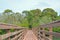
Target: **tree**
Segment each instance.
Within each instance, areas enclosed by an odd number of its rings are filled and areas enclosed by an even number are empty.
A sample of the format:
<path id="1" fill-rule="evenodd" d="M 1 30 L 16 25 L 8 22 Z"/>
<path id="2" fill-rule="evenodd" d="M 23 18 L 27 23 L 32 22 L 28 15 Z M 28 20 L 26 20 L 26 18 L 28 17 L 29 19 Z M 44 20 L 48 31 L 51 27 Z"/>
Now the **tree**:
<path id="1" fill-rule="evenodd" d="M 56 17 L 56 20 L 60 20 L 60 15 Z"/>
<path id="2" fill-rule="evenodd" d="M 4 10 L 3 15 L 5 19 L 4 22 L 10 23 L 10 14 L 14 13 L 13 12 L 13 11 L 9 9 L 5 9 L 7 10 Z"/>
<path id="3" fill-rule="evenodd" d="M 31 13 L 32 11 L 33 19 L 33 26 L 38 26 L 40 19 L 42 15 L 40 14 L 42 14 L 40 9 L 33 9 L 35 10 L 30 10 Z"/>
<path id="4" fill-rule="evenodd" d="M 57 13 L 57 12 L 51 8 L 47 8 L 42 11 L 42 16 L 46 16 L 44 15 L 52 17 L 53 22 L 55 19 L 56 21 Z"/>
<path id="5" fill-rule="evenodd" d="M 37 9 L 33 10 L 27 11 L 23 11 L 24 15 L 27 20 L 29 24 L 29 28 L 30 26 L 32 28 L 34 26 L 35 26 L 39 24 L 39 22 L 41 15 L 41 10 Z"/>
<path id="6" fill-rule="evenodd" d="M 3 12 L 7 14 L 8 14 L 13 11 L 9 9 L 7 9 Z"/>
<path id="7" fill-rule="evenodd" d="M 35 10 L 30 10 L 30 12 L 32 12 L 34 16 L 40 17 L 41 15 L 42 14 L 40 9 L 33 9 Z"/>
<path id="8" fill-rule="evenodd" d="M 20 23 L 18 24 L 22 23 L 22 17 L 21 13 L 17 12 L 15 14 L 15 23 L 17 24 Z"/>
<path id="9" fill-rule="evenodd" d="M 32 28 L 32 23 L 33 17 L 32 12 L 28 11 L 22 11 L 24 12 L 21 12 L 25 14 L 25 18 L 26 18 L 29 24 L 29 28 Z"/>

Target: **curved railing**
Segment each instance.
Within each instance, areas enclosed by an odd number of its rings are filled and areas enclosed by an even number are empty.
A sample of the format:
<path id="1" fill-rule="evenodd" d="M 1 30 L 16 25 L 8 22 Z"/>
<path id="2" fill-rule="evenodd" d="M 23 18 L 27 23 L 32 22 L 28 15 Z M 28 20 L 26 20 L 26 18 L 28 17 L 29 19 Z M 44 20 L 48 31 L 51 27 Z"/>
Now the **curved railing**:
<path id="1" fill-rule="evenodd" d="M 2 29 L 6 31 L 8 33 L 1 35 L 0 36 L 0 40 L 23 40 L 24 37 L 27 31 L 27 29 L 22 27 L 15 26 L 10 24 L 1 24 L 0 22 L 0 29 Z M 14 29 L 14 32 L 10 32 L 11 29 Z"/>
<path id="2" fill-rule="evenodd" d="M 53 28 L 59 26 L 60 26 L 60 19 L 59 21 L 55 21 L 51 23 L 41 25 L 37 27 L 33 28 L 32 29 L 36 36 L 37 36 L 38 40 L 53 40 L 53 36 L 54 37 L 60 38 L 60 33 L 54 32 L 53 33 Z M 47 27 L 48 31 L 44 29 L 46 29 Z"/>

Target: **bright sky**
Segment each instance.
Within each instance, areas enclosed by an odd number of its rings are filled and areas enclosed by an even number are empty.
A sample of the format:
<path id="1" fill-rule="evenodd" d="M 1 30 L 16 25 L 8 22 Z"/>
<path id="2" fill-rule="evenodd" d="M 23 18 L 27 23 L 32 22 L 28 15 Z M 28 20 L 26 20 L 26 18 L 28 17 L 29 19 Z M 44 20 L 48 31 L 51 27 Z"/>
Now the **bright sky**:
<path id="1" fill-rule="evenodd" d="M 26 10 L 37 9 L 38 8 L 42 10 L 45 8 L 52 8 L 56 11 L 57 11 L 59 15 L 60 13 L 60 0 L 0 0 L 0 12 L 2 12 L 6 9 L 10 9 L 14 11 L 15 12 L 20 12 L 24 10 Z"/>

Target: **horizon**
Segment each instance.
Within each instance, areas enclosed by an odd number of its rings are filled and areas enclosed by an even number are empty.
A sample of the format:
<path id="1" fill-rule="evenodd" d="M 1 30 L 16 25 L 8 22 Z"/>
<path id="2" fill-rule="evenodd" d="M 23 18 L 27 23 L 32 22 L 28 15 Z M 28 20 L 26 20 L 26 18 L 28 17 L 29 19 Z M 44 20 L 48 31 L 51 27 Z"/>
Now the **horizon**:
<path id="1" fill-rule="evenodd" d="M 42 10 L 46 8 L 51 8 L 55 10 L 58 14 L 59 16 L 60 14 L 60 7 L 59 3 L 60 5 L 60 0 L 46 0 L 48 1 L 44 0 L 17 0 L 19 1 L 15 0 L 0 0 L 0 13 L 4 11 L 5 9 L 9 9 L 13 11 L 14 12 L 20 12 L 20 13 L 25 10 L 29 10 L 38 9 Z"/>

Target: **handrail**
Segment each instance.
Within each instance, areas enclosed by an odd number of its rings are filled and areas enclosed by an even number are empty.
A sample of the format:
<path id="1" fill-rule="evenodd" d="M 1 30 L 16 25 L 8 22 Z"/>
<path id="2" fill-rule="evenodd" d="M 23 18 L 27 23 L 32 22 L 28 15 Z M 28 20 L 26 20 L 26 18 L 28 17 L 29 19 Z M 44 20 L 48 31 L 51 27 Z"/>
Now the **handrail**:
<path id="1" fill-rule="evenodd" d="M 7 31 L 7 33 L 2 35 L 0 35 L 0 40 L 6 40 L 4 39 L 9 40 L 16 40 L 17 39 L 18 40 L 18 38 L 22 38 L 20 39 L 23 40 L 22 37 L 23 39 L 25 35 L 23 34 L 26 34 L 27 30 L 26 28 L 17 26 L 12 25 L 8 24 L 1 24 L 0 22 L 0 29 L 3 29 Z M 10 29 L 14 29 L 15 31 L 14 32 L 10 32 Z"/>
<path id="2" fill-rule="evenodd" d="M 41 27 L 39 26 L 45 27 L 49 27 L 47 26 L 51 27 L 52 26 L 53 27 L 60 26 L 60 20 L 56 21 L 54 21 L 47 24 L 44 24 L 38 26 Z"/>
<path id="3" fill-rule="evenodd" d="M 40 30 L 40 32 L 44 32 L 46 34 L 53 35 L 55 37 L 60 38 L 60 33 L 54 32 L 52 32 Z"/>
<path id="4" fill-rule="evenodd" d="M 16 26 L 9 24 L 1 24 L 0 22 L 0 29 L 20 29 L 25 27 Z"/>
<path id="5" fill-rule="evenodd" d="M 39 25 L 38 27 L 32 28 L 33 32 L 34 32 L 38 39 L 39 40 L 47 40 L 45 39 L 49 40 L 53 40 L 53 36 L 59 38 L 60 38 L 60 33 L 55 32 L 54 33 L 52 29 L 55 27 L 60 26 L 60 20 L 56 20 L 58 21 L 54 21 L 52 22 L 47 24 Z M 48 31 L 45 30 L 45 28 L 48 28 Z M 46 36 L 47 35 L 49 36 Z"/>
<path id="6" fill-rule="evenodd" d="M 22 33 L 20 33 L 20 34 L 11 39 L 12 40 L 17 40 L 20 36 L 21 38 Z"/>
<path id="7" fill-rule="evenodd" d="M 1 35 L 2 39 L 5 39 L 9 37 L 17 34 L 23 31 L 24 30 L 19 30 L 19 31 L 7 33 L 8 34 Z"/>

